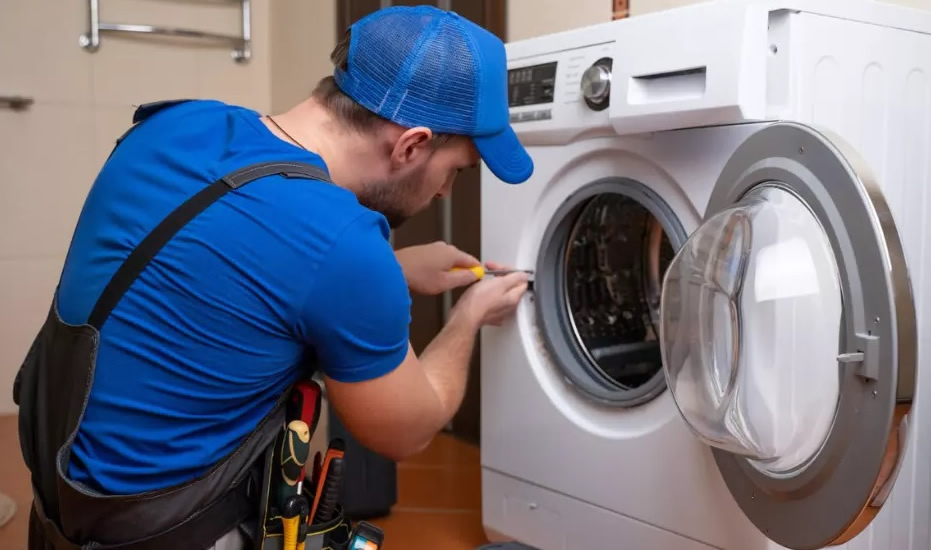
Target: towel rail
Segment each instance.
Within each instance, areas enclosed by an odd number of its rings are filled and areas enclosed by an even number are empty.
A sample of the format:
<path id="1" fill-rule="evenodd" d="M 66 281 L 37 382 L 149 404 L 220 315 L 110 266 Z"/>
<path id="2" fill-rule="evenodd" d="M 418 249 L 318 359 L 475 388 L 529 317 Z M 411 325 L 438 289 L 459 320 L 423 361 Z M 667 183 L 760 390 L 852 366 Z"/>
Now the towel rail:
<path id="1" fill-rule="evenodd" d="M 251 0 L 240 0 L 242 13 L 241 20 L 241 35 L 231 35 L 207 32 L 189 29 L 135 24 L 105 23 L 100 21 L 99 10 L 99 0 L 88 0 L 88 31 L 80 37 L 80 46 L 90 52 L 95 52 L 99 49 L 101 33 L 134 33 L 181 37 L 207 40 L 229 45 L 232 49 L 231 56 L 236 62 L 244 63 L 249 61 L 252 55 L 251 22 Z"/>

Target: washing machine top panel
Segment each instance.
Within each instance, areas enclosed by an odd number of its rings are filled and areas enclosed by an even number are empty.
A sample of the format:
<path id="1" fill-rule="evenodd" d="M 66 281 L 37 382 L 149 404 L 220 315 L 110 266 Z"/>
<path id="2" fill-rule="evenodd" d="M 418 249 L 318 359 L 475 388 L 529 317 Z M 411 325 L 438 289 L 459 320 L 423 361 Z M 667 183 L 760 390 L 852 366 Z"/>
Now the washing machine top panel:
<path id="1" fill-rule="evenodd" d="M 867 29 L 904 30 L 931 36 L 931 12 L 871 0 L 717 0 L 507 44 L 510 117 L 515 130 L 527 146 L 564 144 L 580 138 L 602 135 L 624 135 L 802 117 L 807 112 L 799 91 L 799 81 L 806 74 L 805 60 L 793 52 L 812 48 L 804 32 L 811 21 L 829 19 L 847 26 L 814 38 L 819 41 L 837 41 L 837 34 L 863 32 Z M 876 42 L 884 61 L 887 41 Z M 830 56 L 845 58 L 856 53 L 842 52 Z"/>
<path id="2" fill-rule="evenodd" d="M 725 483 L 742 510 L 761 532 L 782 546 L 793 549 L 819 548 L 844 543 L 863 531 L 881 509 L 894 484 L 908 441 L 907 419 L 914 399 L 918 341 L 914 300 L 898 232 L 882 193 L 863 160 L 837 136 L 797 123 L 775 123 L 753 133 L 733 154 L 716 184 L 703 222 L 676 254 L 665 275 L 660 310 L 660 343 L 667 385 L 683 418 L 698 438 L 711 446 Z"/>

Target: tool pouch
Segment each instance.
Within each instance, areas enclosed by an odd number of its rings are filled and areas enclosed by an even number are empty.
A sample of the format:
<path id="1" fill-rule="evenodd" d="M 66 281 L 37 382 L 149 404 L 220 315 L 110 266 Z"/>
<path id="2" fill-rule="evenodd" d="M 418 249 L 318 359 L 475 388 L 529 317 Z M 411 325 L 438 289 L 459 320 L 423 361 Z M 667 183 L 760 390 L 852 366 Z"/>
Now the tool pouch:
<path id="1" fill-rule="evenodd" d="M 298 526 L 298 544 L 285 540 L 284 520 L 280 506 L 294 490 L 293 481 L 285 483 L 281 461 L 288 441 L 288 427 L 283 426 L 274 444 L 266 448 L 261 463 L 262 469 L 260 491 L 256 520 L 243 528 L 255 543 L 254 547 L 258 550 L 343 550 L 349 546 L 352 529 L 338 500 L 331 511 L 333 519 L 308 526 L 306 517 L 289 519 L 289 526 Z M 291 406 L 288 410 L 287 418 L 302 418 L 308 425 L 311 439 L 315 435 L 322 403 L 322 396 L 318 385 L 310 382 L 303 385 L 304 391 L 293 390 L 291 397 L 304 396 L 298 399 L 291 399 Z M 313 476 L 306 470 L 303 482 L 298 485 L 306 502 L 313 503 L 316 497 Z M 303 467 L 313 470 L 313 461 Z M 289 534 L 295 533 L 290 528 Z"/>
<path id="2" fill-rule="evenodd" d="M 338 507 L 336 515 L 331 521 L 308 526 L 304 543 L 303 550 L 348 550 L 349 546 L 352 527 L 344 515 L 342 508 Z M 285 545 L 280 514 L 273 517 L 269 517 L 264 536 L 257 544 L 257 548 L 261 550 L 285 550 Z"/>
<path id="3" fill-rule="evenodd" d="M 352 528 L 349 521 L 345 519 L 344 512 L 341 506 L 337 506 L 336 516 L 331 520 L 327 522 L 310 525 L 309 528 L 304 550 L 348 550 Z"/>
<path id="4" fill-rule="evenodd" d="M 266 452 L 264 462 L 264 471 L 258 520 L 255 533 L 248 533 L 254 541 L 256 550 L 285 550 L 283 520 L 277 504 L 280 500 L 276 490 L 280 482 L 280 468 L 276 468 L 274 447 L 270 447 Z M 327 522 L 306 526 L 306 537 L 303 550 L 348 550 L 352 528 L 350 522 L 346 520 L 342 507 L 337 504 L 335 517 Z M 310 483 L 305 483 L 302 493 L 309 502 L 313 502 L 315 496 L 309 487 Z"/>

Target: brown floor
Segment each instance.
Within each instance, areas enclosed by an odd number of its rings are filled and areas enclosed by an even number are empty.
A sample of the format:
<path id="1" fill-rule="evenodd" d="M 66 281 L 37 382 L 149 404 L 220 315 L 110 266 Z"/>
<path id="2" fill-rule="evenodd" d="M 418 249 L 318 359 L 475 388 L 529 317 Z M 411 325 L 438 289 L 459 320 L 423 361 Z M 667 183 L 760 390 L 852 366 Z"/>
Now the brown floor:
<path id="1" fill-rule="evenodd" d="M 399 501 L 390 516 L 373 522 L 385 531 L 384 550 L 470 550 L 487 542 L 481 524 L 481 487 L 479 449 L 442 433 L 424 453 L 399 465 L 398 491 Z M 22 462 L 17 435 L 16 416 L 1 416 L 0 424 L 0 492 L 8 494 L 15 499 L 19 507 L 16 515 L 11 522 L 0 528 L 0 550 L 20 550 L 25 548 L 28 507 L 31 496 L 27 470 Z"/>
<path id="2" fill-rule="evenodd" d="M 28 520 L 28 507 L 31 500 L 31 491 L 28 471 L 23 463 L 17 433 L 17 416 L 0 416 L 0 474 L 0 492 L 5 493 L 15 500 L 18 508 L 15 515 L 11 521 L 0 528 L 0 550 L 20 550 L 25 548 Z"/>

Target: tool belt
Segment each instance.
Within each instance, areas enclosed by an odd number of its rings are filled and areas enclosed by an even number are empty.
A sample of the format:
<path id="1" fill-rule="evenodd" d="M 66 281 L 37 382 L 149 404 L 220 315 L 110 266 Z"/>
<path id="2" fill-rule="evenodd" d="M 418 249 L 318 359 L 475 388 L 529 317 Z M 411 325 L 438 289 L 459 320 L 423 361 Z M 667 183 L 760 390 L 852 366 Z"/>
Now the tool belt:
<path id="1" fill-rule="evenodd" d="M 319 386 L 314 399 L 314 383 L 300 382 L 280 400 L 237 449 L 195 480 L 165 489 L 130 495 L 104 495 L 67 477 L 73 442 L 80 425 L 93 381 L 100 334 L 107 317 L 152 258 L 187 223 L 228 192 L 268 175 L 328 181 L 327 173 L 314 166 L 291 162 L 277 162 L 246 166 L 206 186 L 169 215 L 132 251 L 105 288 L 85 325 L 69 325 L 58 316 L 57 289 L 46 320 L 30 348 L 14 382 L 13 397 L 20 409 L 19 430 L 22 454 L 31 474 L 35 500 L 30 515 L 29 550 L 180 550 L 208 548 L 229 532 L 238 528 L 261 550 L 290 550 L 301 547 L 297 540 L 306 537 L 303 548 L 341 550 L 349 544 L 350 528 L 335 500 L 316 495 L 312 480 L 301 480 L 294 463 L 282 470 L 278 453 L 284 448 L 294 450 L 293 422 L 288 415 L 313 413 L 299 437 L 309 439 L 315 429 L 320 407 Z M 295 485 L 314 508 L 327 507 L 324 520 L 312 524 L 309 517 L 284 517 L 280 497 L 289 491 L 296 493 Z M 137 126 L 160 110 L 185 100 L 145 104 L 136 110 L 131 128 L 117 142 L 117 146 Z M 296 394 L 304 400 L 301 411 L 291 411 Z"/>

